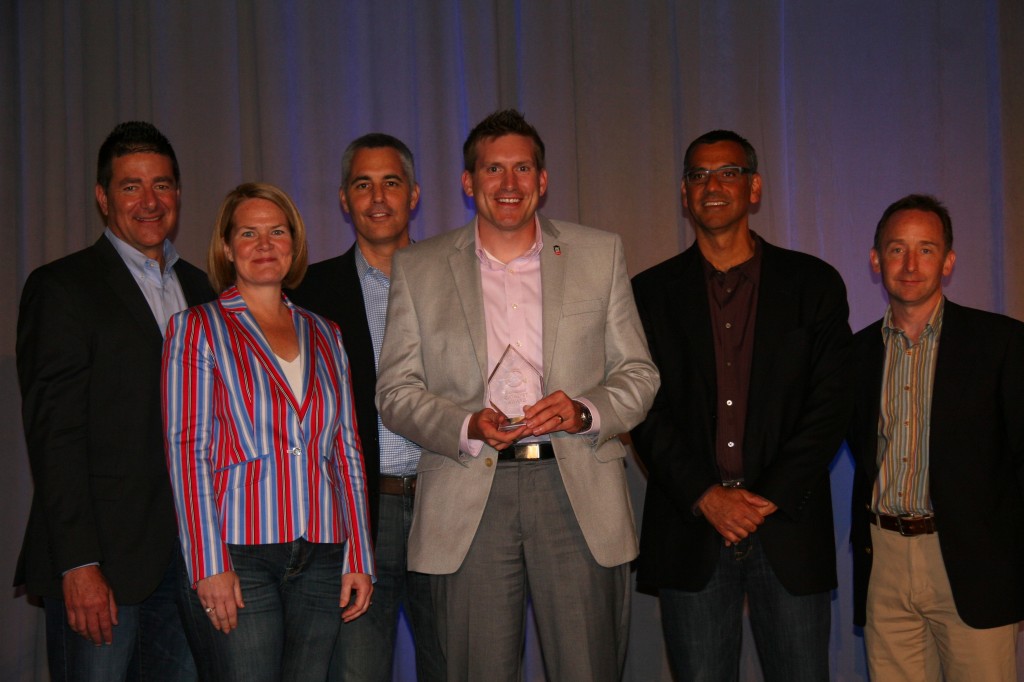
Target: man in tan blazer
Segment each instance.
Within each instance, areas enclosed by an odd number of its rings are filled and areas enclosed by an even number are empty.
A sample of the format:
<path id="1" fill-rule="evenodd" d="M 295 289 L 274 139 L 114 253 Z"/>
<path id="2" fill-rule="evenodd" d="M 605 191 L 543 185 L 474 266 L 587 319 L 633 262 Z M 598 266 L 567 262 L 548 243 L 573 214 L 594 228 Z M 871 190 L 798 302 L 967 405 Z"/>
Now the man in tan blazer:
<path id="1" fill-rule="evenodd" d="M 621 675 L 628 631 L 629 563 L 637 554 L 636 535 L 624 470 L 625 449 L 617 437 L 642 421 L 659 385 L 632 297 L 620 239 L 616 235 L 540 217 L 535 210 L 547 187 L 543 141 L 518 111 L 508 110 L 492 114 L 473 129 L 464 146 L 463 190 L 476 203 L 477 217 L 464 227 L 407 248 L 395 255 L 386 333 L 380 359 L 377 402 L 385 426 L 423 447 L 409 551 L 409 569 L 430 574 L 449 680 L 520 679 L 526 595 L 532 600 L 549 680 L 617 680 Z M 508 347 L 514 349 L 541 373 L 540 390 L 513 427 L 514 411 L 488 392 L 488 380 Z"/>

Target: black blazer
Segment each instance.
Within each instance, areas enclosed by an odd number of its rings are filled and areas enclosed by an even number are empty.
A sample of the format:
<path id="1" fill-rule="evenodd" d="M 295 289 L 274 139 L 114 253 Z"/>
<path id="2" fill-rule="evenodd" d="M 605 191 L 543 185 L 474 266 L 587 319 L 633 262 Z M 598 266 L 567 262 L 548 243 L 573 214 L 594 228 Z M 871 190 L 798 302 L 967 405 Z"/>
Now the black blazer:
<path id="1" fill-rule="evenodd" d="M 929 484 L 943 559 L 959 616 L 972 628 L 990 628 L 1024 620 L 1024 323 L 1004 316 L 960 306 L 946 300 L 934 377 L 929 436 Z M 847 440 L 855 462 L 851 539 L 854 559 L 855 624 L 863 625 L 872 557 L 869 510 L 877 472 L 877 432 L 885 353 L 880 320 L 855 334 L 853 348 L 854 378 L 854 409 Z"/>
<path id="2" fill-rule="evenodd" d="M 372 341 L 366 317 L 365 306 L 355 260 L 355 244 L 349 250 L 340 256 L 311 265 L 299 286 L 288 294 L 293 302 L 338 324 L 342 332 L 344 346 L 349 362 L 358 430 L 364 458 L 364 468 L 367 484 L 372 534 L 375 540 L 379 513 L 379 489 L 380 451 L 375 400 L 376 372 Z"/>
<path id="3" fill-rule="evenodd" d="M 139 603 L 158 585 L 178 547 L 176 520 L 164 453 L 160 390 L 162 335 L 142 292 L 110 241 L 103 235 L 93 246 L 36 269 L 26 281 L 21 299 L 17 335 L 17 365 L 22 397 L 23 423 L 35 487 L 27 530 L 16 570 L 15 585 L 25 584 L 29 594 L 60 597 L 63 571 L 97 561 L 120 603 Z M 189 306 L 212 300 L 213 293 L 202 271 L 180 260 L 174 267 Z"/>
<path id="4" fill-rule="evenodd" d="M 832 589 L 837 585 L 829 466 L 841 443 L 848 416 L 845 371 L 850 334 L 845 287 L 838 273 L 820 259 L 763 243 L 743 458 L 746 487 L 774 502 L 779 508 L 757 531 L 768 559 L 781 583 L 793 594 L 808 594 Z M 634 293 L 653 357 L 663 381 L 647 419 L 632 431 L 634 445 L 649 474 L 642 527 L 638 575 L 639 589 L 650 592 L 665 588 L 697 591 L 705 587 L 713 573 L 723 540 L 711 524 L 692 511 L 701 494 L 721 480 L 714 453 L 716 392 L 715 359 L 704 269 L 697 245 L 634 278 Z"/>

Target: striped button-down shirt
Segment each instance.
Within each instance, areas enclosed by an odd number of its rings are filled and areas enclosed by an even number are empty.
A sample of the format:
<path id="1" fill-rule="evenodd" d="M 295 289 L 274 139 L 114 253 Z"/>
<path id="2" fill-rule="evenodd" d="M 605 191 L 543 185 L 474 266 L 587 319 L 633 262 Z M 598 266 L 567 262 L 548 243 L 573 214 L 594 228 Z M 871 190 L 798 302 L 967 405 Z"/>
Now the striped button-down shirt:
<path id="1" fill-rule="evenodd" d="M 928 478 L 930 421 L 933 383 L 945 300 L 941 299 L 916 344 L 911 344 L 904 331 L 893 326 L 892 309 L 888 309 L 882 322 L 882 333 L 885 346 L 885 355 L 878 427 L 878 474 L 873 495 L 872 512 L 892 515 L 932 513 Z"/>
<path id="2" fill-rule="evenodd" d="M 183 551 L 191 582 L 232 569 L 226 544 L 262 544 L 291 542 L 301 537 L 313 543 L 346 543 L 343 572 L 374 573 L 364 474 L 354 416 L 348 367 L 338 326 L 288 302 L 304 358 L 304 395 L 295 396 L 238 290 L 230 287 L 214 302 L 178 313 L 169 322 L 163 357 L 163 409 L 168 463 Z"/>

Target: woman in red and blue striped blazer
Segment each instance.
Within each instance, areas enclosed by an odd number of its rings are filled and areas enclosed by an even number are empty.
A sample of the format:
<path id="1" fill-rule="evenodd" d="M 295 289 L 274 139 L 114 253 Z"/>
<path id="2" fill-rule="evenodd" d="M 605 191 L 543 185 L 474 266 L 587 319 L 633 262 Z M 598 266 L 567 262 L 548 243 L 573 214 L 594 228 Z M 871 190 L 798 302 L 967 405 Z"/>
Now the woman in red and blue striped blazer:
<path id="1" fill-rule="evenodd" d="M 251 182 L 237 187 L 224 199 L 209 250 L 210 279 L 220 299 L 175 315 L 168 326 L 163 358 L 163 407 L 168 462 L 185 564 L 180 595 L 190 644 L 202 678 L 217 680 L 325 680 L 331 651 L 341 623 L 360 616 L 369 605 L 373 562 L 363 468 L 347 364 L 338 326 L 289 302 L 281 287 L 297 285 L 305 272 L 307 256 L 304 225 L 292 201 L 277 187 Z"/>

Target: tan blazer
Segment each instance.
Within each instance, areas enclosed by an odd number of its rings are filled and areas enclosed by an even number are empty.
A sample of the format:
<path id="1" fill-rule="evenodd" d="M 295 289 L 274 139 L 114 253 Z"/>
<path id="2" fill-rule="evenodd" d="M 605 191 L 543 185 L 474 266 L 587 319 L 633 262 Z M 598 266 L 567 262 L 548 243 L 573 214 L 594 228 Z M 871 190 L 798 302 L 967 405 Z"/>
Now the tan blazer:
<path id="1" fill-rule="evenodd" d="M 460 430 L 466 417 L 486 405 L 487 349 L 479 264 L 475 251 L 474 223 L 402 250 L 394 257 L 386 332 L 379 363 L 377 405 L 385 425 L 422 446 L 414 516 L 409 542 L 409 570 L 435 574 L 455 573 L 465 557 L 483 514 L 497 462 L 497 451 L 486 445 L 476 459 L 459 451 Z M 643 419 L 659 386 L 659 375 L 650 357 L 629 284 L 621 241 L 617 235 L 542 217 L 543 342 L 545 394 L 561 389 L 573 398 L 588 398 L 600 413 L 601 429 L 597 435 L 551 434 L 556 458 L 568 496 L 592 555 L 599 564 L 612 567 L 632 560 L 638 553 L 635 525 L 624 470 L 625 448 L 618 438 Z"/>

